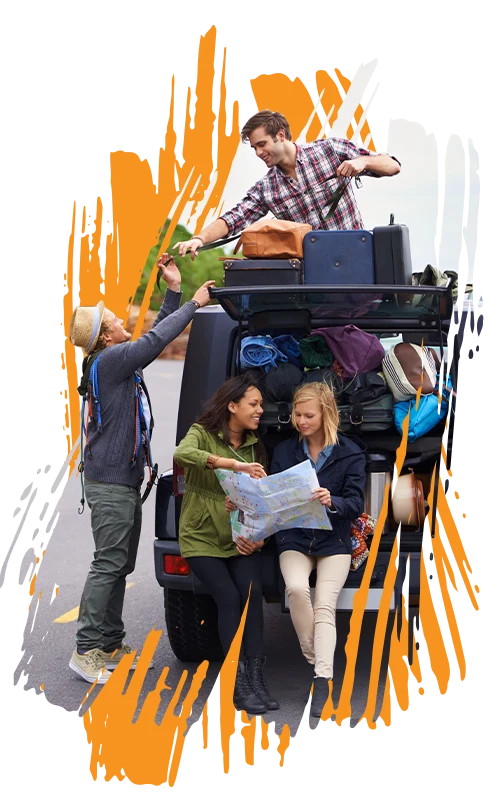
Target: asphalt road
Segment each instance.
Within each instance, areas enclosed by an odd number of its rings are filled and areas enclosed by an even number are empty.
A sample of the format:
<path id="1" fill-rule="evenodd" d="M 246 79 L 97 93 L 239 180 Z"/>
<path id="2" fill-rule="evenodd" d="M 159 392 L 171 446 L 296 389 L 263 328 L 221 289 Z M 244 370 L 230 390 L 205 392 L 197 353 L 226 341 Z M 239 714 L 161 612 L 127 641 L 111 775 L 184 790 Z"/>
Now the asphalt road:
<path id="1" fill-rule="evenodd" d="M 59 518 L 38 574 L 36 590 L 44 592 L 35 615 L 33 607 L 27 621 L 24 640 L 24 653 L 14 676 L 16 681 L 24 673 L 25 689 L 40 692 L 42 684 L 47 701 L 70 711 L 82 713 L 87 706 L 82 702 L 90 686 L 69 669 L 68 664 L 74 645 L 77 609 L 93 551 L 89 510 L 79 516 L 80 483 L 78 475 L 72 474 L 58 506 Z M 154 628 L 164 631 L 155 654 L 155 667 L 148 672 L 141 701 L 154 688 L 163 666 L 169 666 L 168 684 L 174 688 L 185 668 L 192 674 L 198 665 L 179 662 L 172 653 L 165 630 L 163 594 L 155 579 L 153 557 L 154 525 L 154 490 L 143 507 L 143 528 L 135 572 L 130 577 L 125 599 L 124 618 L 128 643 L 140 649 L 148 633 Z M 278 604 L 265 604 L 265 643 L 267 659 L 267 678 L 272 691 L 282 704 L 280 710 L 266 716 L 266 721 L 275 721 L 278 732 L 286 721 L 294 735 L 303 716 L 310 674 L 308 666 L 303 658 L 288 614 L 283 614 Z M 146 369 L 145 377 L 152 400 L 155 419 L 153 455 L 163 471 L 171 466 L 183 362 L 159 360 Z M 366 614 L 357 662 L 354 694 L 351 700 L 353 725 L 362 715 L 365 708 L 370 671 L 371 650 L 377 614 Z M 344 645 L 349 631 L 349 613 L 340 613 L 337 620 L 338 640 L 335 661 L 334 703 L 339 694 L 345 665 Z M 217 676 L 218 664 L 212 664 L 193 711 L 191 722 L 199 717 L 208 694 Z M 377 715 L 380 709 L 385 678 L 385 657 L 378 692 Z M 172 693 L 165 689 L 160 715 L 166 709 Z M 50 603 L 55 583 L 60 587 L 56 598 Z M 186 680 L 182 698 L 190 687 Z"/>

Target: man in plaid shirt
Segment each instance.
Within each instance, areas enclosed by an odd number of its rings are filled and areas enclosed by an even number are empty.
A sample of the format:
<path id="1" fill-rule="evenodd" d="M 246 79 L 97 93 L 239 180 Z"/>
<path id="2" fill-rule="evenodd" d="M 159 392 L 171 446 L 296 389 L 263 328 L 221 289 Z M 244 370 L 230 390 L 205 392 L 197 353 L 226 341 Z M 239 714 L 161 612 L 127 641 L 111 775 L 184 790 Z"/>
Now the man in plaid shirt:
<path id="1" fill-rule="evenodd" d="M 277 112 L 264 110 L 251 117 L 243 128 L 241 134 L 242 141 L 248 141 L 258 157 L 262 159 L 268 168 L 267 174 L 250 188 L 242 200 L 190 240 L 177 245 L 181 257 L 189 252 L 193 260 L 200 246 L 240 233 L 245 228 L 270 212 L 277 218 L 311 224 L 313 230 L 362 229 L 363 225 L 350 180 L 361 175 L 376 177 L 396 175 L 400 170 L 400 163 L 396 158 L 387 154 L 374 154 L 342 138 L 327 138 L 304 145 L 293 143 L 289 125 L 285 117 Z M 345 186 L 334 212 L 330 211 L 337 188 Z"/>

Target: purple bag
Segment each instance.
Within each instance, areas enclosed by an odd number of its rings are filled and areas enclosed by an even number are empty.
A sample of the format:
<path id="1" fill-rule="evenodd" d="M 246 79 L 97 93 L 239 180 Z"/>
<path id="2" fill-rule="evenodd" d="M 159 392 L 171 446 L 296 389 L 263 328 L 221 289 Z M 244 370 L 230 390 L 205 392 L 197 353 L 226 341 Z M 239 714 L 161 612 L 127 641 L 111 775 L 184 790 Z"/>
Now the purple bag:
<path id="1" fill-rule="evenodd" d="M 315 334 L 324 337 L 334 356 L 344 369 L 344 379 L 379 368 L 385 355 L 385 350 L 377 337 L 361 330 L 352 324 L 346 326 L 315 329 Z"/>

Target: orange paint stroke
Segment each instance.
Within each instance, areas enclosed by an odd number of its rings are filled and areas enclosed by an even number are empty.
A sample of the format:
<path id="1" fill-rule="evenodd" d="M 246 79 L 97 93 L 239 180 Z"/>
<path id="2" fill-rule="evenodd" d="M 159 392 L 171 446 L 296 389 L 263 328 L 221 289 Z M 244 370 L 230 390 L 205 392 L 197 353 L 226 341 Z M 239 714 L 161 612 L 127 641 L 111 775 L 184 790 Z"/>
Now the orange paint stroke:
<path id="1" fill-rule="evenodd" d="M 380 718 L 381 718 L 387 727 L 391 724 L 391 714 L 390 691 L 390 681 L 389 674 L 387 674 L 384 692 L 383 702 L 380 714 Z"/>
<path id="2" fill-rule="evenodd" d="M 377 695 L 383 651 L 391 602 L 393 597 L 395 583 L 398 570 L 398 558 L 399 550 L 397 537 L 395 537 L 385 578 L 378 612 L 372 651 L 372 658 L 367 703 L 362 719 L 366 719 L 368 726 L 372 729 L 376 727 L 375 718 Z"/>
<path id="3" fill-rule="evenodd" d="M 420 561 L 420 619 L 430 666 L 438 687 L 439 694 L 444 695 L 448 692 L 448 688 L 450 684 L 450 661 L 436 609 L 432 596 L 432 589 L 425 565 L 423 550 Z"/>
<path id="4" fill-rule="evenodd" d="M 334 125 L 338 117 L 340 108 L 344 100 L 345 94 L 341 90 L 337 79 L 324 69 L 317 69 L 313 76 L 316 83 L 316 95 L 321 98 L 320 110 L 323 112 L 330 128 Z M 311 142 L 318 138 L 321 128 L 321 121 L 318 114 L 312 122 L 310 127 L 311 137 Z"/>
<path id="5" fill-rule="evenodd" d="M 344 100 L 335 82 L 326 71 L 318 71 L 316 74 L 317 89 L 319 94 L 323 93 L 321 102 L 324 110 L 329 117 L 329 125 L 332 126 L 338 116 L 338 112 Z M 371 132 L 367 121 L 365 121 L 360 132 L 362 140 L 369 149 L 375 152 L 376 150 L 373 140 L 370 140 L 367 146 L 366 142 L 371 136 Z M 340 82 L 346 94 L 352 82 L 342 77 L 337 69 L 336 74 L 341 77 Z M 359 123 L 363 114 L 363 109 L 361 105 L 358 105 L 355 114 L 356 123 Z M 346 133 L 347 139 L 354 132 L 351 125 Z M 349 136 L 349 130 L 352 132 Z"/>
<path id="6" fill-rule="evenodd" d="M 220 718 L 221 744 L 223 755 L 223 764 L 225 773 L 229 772 L 229 750 L 230 738 L 235 731 L 235 708 L 233 702 L 234 687 L 239 656 L 248 606 L 248 601 L 247 599 L 237 632 L 233 640 L 230 648 L 221 668 L 219 675 L 220 685 Z"/>
<path id="7" fill-rule="evenodd" d="M 200 215 L 194 233 L 199 233 L 205 225 L 209 212 L 214 210 L 221 203 L 222 195 L 240 140 L 238 120 L 238 101 L 233 102 L 232 129 L 229 135 L 225 134 L 227 116 L 226 111 L 226 88 L 225 84 L 226 48 L 224 52 L 220 88 L 220 97 L 218 121 L 217 179 L 204 209 Z"/>
<path id="8" fill-rule="evenodd" d="M 374 532 L 370 550 L 362 580 L 360 586 L 354 595 L 353 608 L 350 621 L 350 628 L 345 647 L 346 659 L 346 665 L 335 720 L 339 727 L 344 719 L 349 719 L 351 715 L 351 698 L 354 686 L 356 664 L 363 621 L 372 574 L 377 558 L 382 532 L 388 514 L 389 484 L 385 487 L 384 499 Z"/>
<path id="9" fill-rule="evenodd" d="M 262 717 L 261 719 L 261 746 L 262 750 L 267 750 L 269 747 L 268 729 L 268 725 Z"/>
<path id="10" fill-rule="evenodd" d="M 372 131 L 370 124 L 366 118 L 360 131 L 359 134 L 359 139 L 361 143 L 362 144 L 370 135 Z"/>
<path id="11" fill-rule="evenodd" d="M 434 555 L 434 564 L 436 568 L 436 575 L 439 585 L 439 591 L 445 614 L 459 675 L 461 682 L 465 680 L 467 669 L 462 636 L 455 611 L 455 605 L 452 599 L 450 589 L 450 581 L 456 593 L 458 587 L 454 570 L 441 536 L 441 527 L 438 520 L 436 520 L 436 529 L 432 545 L 432 551 Z"/>
<path id="12" fill-rule="evenodd" d="M 252 90 L 259 110 L 267 108 L 282 113 L 289 122 L 293 139 L 297 138 L 303 130 L 314 111 L 314 104 L 303 82 L 298 77 L 293 81 L 281 72 L 269 75 L 261 75 L 251 81 Z M 319 135 L 321 128 L 321 121 L 315 113 L 306 135 L 306 141 L 314 141 Z"/>
<path id="13" fill-rule="evenodd" d="M 28 597 L 32 597 L 35 593 L 36 576 L 36 572 L 35 571 L 28 587 Z"/>
<path id="14" fill-rule="evenodd" d="M 408 413 L 404 419 L 402 425 L 402 436 L 400 444 L 396 452 L 395 467 L 399 478 L 406 456 L 408 437 L 409 422 L 410 414 L 409 410 Z"/>
<path id="15" fill-rule="evenodd" d="M 242 720 L 245 724 L 241 731 L 241 734 L 244 739 L 245 745 L 245 759 L 246 763 L 253 766 L 254 764 L 254 752 L 256 728 L 256 717 L 254 716 L 249 720 L 246 713 L 242 711 Z"/>
<path id="16" fill-rule="evenodd" d="M 290 742 L 290 729 L 288 725 L 289 724 L 285 724 L 279 737 L 279 744 L 277 750 L 281 757 L 280 762 L 281 768 L 284 764 L 284 756 L 286 751 L 289 746 Z"/>
<path id="17" fill-rule="evenodd" d="M 438 491 L 438 511 L 444 526 L 448 540 L 455 558 L 473 606 L 477 611 L 479 608 L 477 601 L 473 592 L 471 584 L 465 569 L 465 565 L 470 574 L 472 571 L 469 563 L 456 525 L 450 510 L 441 480 Z"/>
<path id="18" fill-rule="evenodd" d="M 345 95 L 349 91 L 352 81 L 350 77 L 343 72 L 339 67 L 335 67 L 333 73 L 337 79 L 340 87 Z"/>
<path id="19" fill-rule="evenodd" d="M 97 685 L 97 677 L 94 682 L 90 688 L 80 704 L 80 708 L 84 708 L 83 707 L 87 701 Z M 104 670 L 101 671 L 104 672 Z"/>
<path id="20" fill-rule="evenodd" d="M 206 749 L 208 745 L 208 712 L 207 703 L 204 704 L 202 715 L 202 720 L 203 742 L 203 749 Z"/>
<path id="21" fill-rule="evenodd" d="M 136 721 L 134 721 L 139 699 L 151 660 L 162 632 L 153 630 L 148 635 L 136 668 L 126 686 L 134 654 L 125 655 L 84 716 L 84 721 L 88 740 L 92 745 L 90 769 L 93 777 L 97 780 L 97 765 L 105 766 L 107 782 L 114 776 L 121 780 L 127 776 L 132 783 L 160 785 L 167 780 L 170 786 L 174 786 L 185 741 L 187 722 L 207 671 L 208 662 L 203 662 L 193 676 L 179 716 L 174 715 L 188 672 L 184 671 L 160 723 L 155 721 L 161 702 L 161 694 L 166 688 L 165 680 L 169 670 L 164 667 L 154 690 L 148 693 Z"/>
<path id="22" fill-rule="evenodd" d="M 191 200 L 200 205 L 208 188 L 213 170 L 212 155 L 212 137 L 215 117 L 211 109 L 216 30 L 213 26 L 205 37 L 201 37 L 198 64 L 196 113 L 192 130 L 187 107 L 183 151 L 185 162 L 181 167 L 175 157 L 176 135 L 173 126 L 174 103 L 173 78 L 169 120 L 166 133 L 164 149 L 160 149 L 158 168 L 158 192 L 154 184 L 150 165 L 134 153 L 114 152 L 110 157 L 113 216 L 113 232 L 107 235 L 104 298 L 101 294 L 101 269 L 98 252 L 102 233 L 102 204 L 98 198 L 96 212 L 96 227 L 90 249 L 87 231 L 87 212 L 83 209 L 80 245 L 80 303 L 92 305 L 103 298 L 107 306 L 126 319 L 149 254 L 158 244 L 158 232 L 169 218 L 173 224 L 170 233 Z M 238 103 L 232 104 L 233 124 L 231 134 L 225 135 L 225 109 L 226 95 L 223 74 L 221 81 L 217 151 L 217 179 L 198 222 L 198 228 L 212 209 L 219 204 L 239 142 Z M 79 397 L 75 389 L 78 383 L 76 364 L 82 356 L 67 340 L 66 347 L 72 443 L 77 443 L 79 435 Z M 64 307 L 65 333 L 69 337 L 69 321 L 71 317 L 74 269 L 73 260 L 76 211 L 74 207 L 68 257 L 67 284 Z M 154 274 L 143 301 L 135 328 L 135 336 L 139 335 L 150 298 Z M 175 177 L 177 171 L 180 189 L 176 190 Z M 171 234 L 163 241 L 166 248 Z M 76 459 L 76 452 L 70 468 Z"/>
<path id="23" fill-rule="evenodd" d="M 363 116 L 364 107 L 359 103 L 354 114 L 354 125 L 352 122 L 347 129 L 346 138 L 348 139 L 352 139 L 355 130 L 358 126 L 362 116 Z"/>
<path id="24" fill-rule="evenodd" d="M 412 648 L 411 663 L 409 667 L 410 676 L 411 675 L 417 683 L 418 691 L 418 696 L 426 694 L 424 687 L 424 675 L 417 648 L 417 636 L 414 630 L 412 633 L 412 640 L 411 644 Z"/>
<path id="25" fill-rule="evenodd" d="M 409 623 L 406 616 L 405 603 L 405 598 L 402 596 L 400 628 L 400 632 L 398 635 L 398 626 L 395 622 L 392 632 L 388 666 L 388 671 L 390 674 L 399 706 L 405 712 L 409 706 L 409 698 L 408 685 L 409 671 L 405 659 L 410 660 L 408 656 Z M 412 635 L 413 648 L 411 670 L 420 683 L 421 678 L 420 667 L 418 659 L 418 652 L 416 649 L 416 644 Z M 386 682 L 386 691 L 387 693 L 388 687 Z"/>
<path id="26" fill-rule="evenodd" d="M 418 388 L 417 390 L 416 397 L 415 409 L 418 410 L 419 405 L 422 392 L 422 383 Z"/>

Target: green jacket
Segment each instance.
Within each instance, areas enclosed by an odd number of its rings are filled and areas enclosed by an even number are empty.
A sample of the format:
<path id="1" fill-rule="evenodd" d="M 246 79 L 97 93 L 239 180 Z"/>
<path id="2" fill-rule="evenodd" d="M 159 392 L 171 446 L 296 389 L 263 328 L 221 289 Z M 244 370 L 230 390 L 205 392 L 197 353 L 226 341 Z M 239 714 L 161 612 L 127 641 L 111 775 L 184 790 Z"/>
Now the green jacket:
<path id="1" fill-rule="evenodd" d="M 208 456 L 212 454 L 227 458 L 239 459 L 249 463 L 257 461 L 257 437 L 248 431 L 246 441 L 235 451 L 223 442 L 222 433 L 209 433 L 201 425 L 194 423 L 174 452 L 174 461 L 185 469 L 185 492 L 182 502 L 179 530 L 180 551 L 183 557 L 207 556 L 226 557 L 239 555 L 233 542 L 229 515 L 225 509 L 225 496 L 214 470 L 205 468 Z"/>

